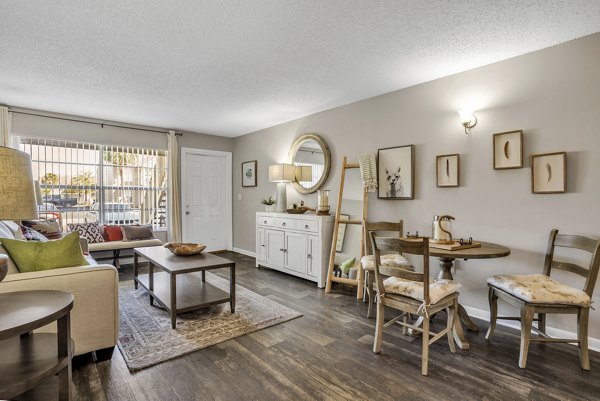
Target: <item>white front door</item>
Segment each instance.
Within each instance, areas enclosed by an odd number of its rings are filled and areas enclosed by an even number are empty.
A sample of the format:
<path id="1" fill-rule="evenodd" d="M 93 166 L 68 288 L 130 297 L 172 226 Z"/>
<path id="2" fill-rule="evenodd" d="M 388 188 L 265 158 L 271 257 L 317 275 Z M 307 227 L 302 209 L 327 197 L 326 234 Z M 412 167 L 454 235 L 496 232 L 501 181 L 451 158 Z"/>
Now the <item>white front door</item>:
<path id="1" fill-rule="evenodd" d="M 207 251 L 225 250 L 231 248 L 230 242 L 231 228 L 231 154 L 227 152 L 214 152 L 188 149 L 182 151 L 182 229 L 184 242 L 202 243 L 207 245 Z"/>

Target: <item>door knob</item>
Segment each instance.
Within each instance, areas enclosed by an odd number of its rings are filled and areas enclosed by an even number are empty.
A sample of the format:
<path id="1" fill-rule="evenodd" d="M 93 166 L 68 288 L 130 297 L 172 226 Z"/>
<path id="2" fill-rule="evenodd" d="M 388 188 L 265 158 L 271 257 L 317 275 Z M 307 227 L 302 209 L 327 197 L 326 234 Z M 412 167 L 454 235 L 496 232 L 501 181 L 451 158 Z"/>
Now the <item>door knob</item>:
<path id="1" fill-rule="evenodd" d="M 190 211 L 186 211 L 186 215 L 189 215 L 190 213 Z"/>

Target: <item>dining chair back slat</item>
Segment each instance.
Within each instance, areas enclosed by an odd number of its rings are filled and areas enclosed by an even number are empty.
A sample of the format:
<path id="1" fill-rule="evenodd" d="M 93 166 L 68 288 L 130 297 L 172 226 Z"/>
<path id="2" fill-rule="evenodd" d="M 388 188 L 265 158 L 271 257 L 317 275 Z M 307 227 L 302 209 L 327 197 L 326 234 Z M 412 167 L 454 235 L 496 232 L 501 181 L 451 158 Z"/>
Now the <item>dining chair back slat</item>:
<path id="1" fill-rule="evenodd" d="M 424 302 L 429 305 L 429 249 L 428 238 L 422 238 L 422 241 L 407 240 L 399 238 L 383 237 L 376 236 L 376 232 L 370 231 L 372 248 L 375 256 L 375 277 L 377 288 L 380 294 L 384 293 L 383 280 L 381 273 L 382 266 L 380 260 L 381 252 L 398 252 L 404 254 L 423 255 L 423 273 L 408 271 L 397 272 L 396 276 L 403 279 L 424 283 L 423 287 L 424 293 Z"/>
<path id="2" fill-rule="evenodd" d="M 371 232 L 380 233 L 390 233 L 394 232 L 398 234 L 398 238 L 402 238 L 403 228 L 403 220 L 401 220 L 397 223 L 391 222 L 365 222 L 365 234 L 368 238 L 365 238 L 365 255 L 373 255 L 373 249 L 371 243 L 370 236 L 369 238 Z"/>

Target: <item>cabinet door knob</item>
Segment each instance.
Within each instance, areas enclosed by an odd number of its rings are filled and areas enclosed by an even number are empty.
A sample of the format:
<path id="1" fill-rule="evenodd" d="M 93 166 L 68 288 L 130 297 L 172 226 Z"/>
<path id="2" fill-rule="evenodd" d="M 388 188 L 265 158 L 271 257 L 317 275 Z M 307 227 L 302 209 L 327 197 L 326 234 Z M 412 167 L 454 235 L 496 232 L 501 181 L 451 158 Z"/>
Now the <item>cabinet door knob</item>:
<path id="1" fill-rule="evenodd" d="M 309 229 L 309 226 L 307 225 L 305 225 L 305 229 Z"/>
<path id="2" fill-rule="evenodd" d="M 308 254 L 307 256 L 309 259 L 312 258 L 311 254 Z"/>
<path id="3" fill-rule="evenodd" d="M 285 250 L 283 248 L 279 248 L 281 249 L 279 250 L 283 252 Z"/>
<path id="4" fill-rule="evenodd" d="M 267 220 L 266 221 L 265 219 L 264 224 L 267 224 Z"/>
<path id="5" fill-rule="evenodd" d="M 263 247 L 265 247 L 265 245 L 263 244 L 260 245 Z"/>
<path id="6" fill-rule="evenodd" d="M 286 224 L 285 221 L 284 223 L 283 221 L 282 226 L 284 226 L 285 228 Z"/>

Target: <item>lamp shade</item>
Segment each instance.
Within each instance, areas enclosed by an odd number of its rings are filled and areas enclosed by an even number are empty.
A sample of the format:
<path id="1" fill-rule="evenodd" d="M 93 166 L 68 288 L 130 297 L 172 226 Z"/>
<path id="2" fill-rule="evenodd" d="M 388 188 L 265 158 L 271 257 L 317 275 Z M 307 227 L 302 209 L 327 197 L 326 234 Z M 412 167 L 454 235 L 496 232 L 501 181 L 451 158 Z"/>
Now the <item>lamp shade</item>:
<path id="1" fill-rule="evenodd" d="M 295 180 L 295 165 L 290 164 L 281 163 L 283 164 L 269 165 L 269 182 L 291 182 Z"/>
<path id="2" fill-rule="evenodd" d="M 296 166 L 295 169 L 295 177 L 296 181 L 301 182 L 311 182 L 312 180 L 312 166 Z"/>
<path id="3" fill-rule="evenodd" d="M 43 198 L 40 184 L 38 180 L 35 180 L 34 183 L 35 196 L 36 200 L 36 204 L 39 206 L 43 205 Z"/>
<path id="4" fill-rule="evenodd" d="M 30 156 L 23 152 L 13 149 L 5 147 L 0 147 L 0 220 L 12 220 L 37 219 L 37 214 L 36 201 Z"/>

